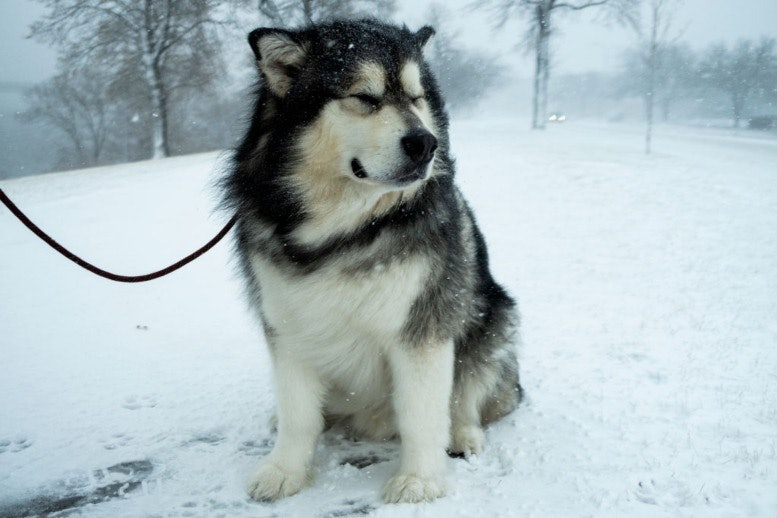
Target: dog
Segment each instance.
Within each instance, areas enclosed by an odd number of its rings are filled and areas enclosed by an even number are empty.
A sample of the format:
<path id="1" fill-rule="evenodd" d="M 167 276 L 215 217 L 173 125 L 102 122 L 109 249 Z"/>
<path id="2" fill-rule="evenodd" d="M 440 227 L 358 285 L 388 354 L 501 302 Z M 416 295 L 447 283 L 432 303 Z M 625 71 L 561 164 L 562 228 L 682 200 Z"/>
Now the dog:
<path id="1" fill-rule="evenodd" d="M 316 440 L 328 424 L 339 422 L 371 440 L 387 440 L 398 436 L 401 442 L 398 472 L 384 485 L 383 500 L 390 503 L 431 501 L 445 494 L 446 451 L 466 456 L 480 453 L 484 445 L 483 426 L 511 412 L 522 398 L 516 354 L 518 316 L 514 301 L 490 274 L 486 245 L 470 209 L 454 182 L 454 162 L 449 151 L 448 122 L 444 102 L 422 51 L 435 31 L 427 26 L 415 31 L 369 19 L 354 21 L 334 21 L 297 30 L 263 28 L 252 31 L 248 38 L 260 75 L 252 120 L 224 182 L 226 204 L 239 215 L 235 243 L 249 298 L 261 322 L 272 359 L 277 405 L 277 440 L 250 483 L 249 496 L 260 502 L 294 495 L 308 483 Z"/>

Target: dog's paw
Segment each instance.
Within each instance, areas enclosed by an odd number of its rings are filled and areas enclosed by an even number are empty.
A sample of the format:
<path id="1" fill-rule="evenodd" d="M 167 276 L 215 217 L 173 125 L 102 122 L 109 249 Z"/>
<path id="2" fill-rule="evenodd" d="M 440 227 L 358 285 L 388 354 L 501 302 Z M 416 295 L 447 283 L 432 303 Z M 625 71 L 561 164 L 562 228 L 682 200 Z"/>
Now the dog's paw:
<path id="1" fill-rule="evenodd" d="M 467 458 L 473 455 L 478 455 L 482 453 L 485 441 L 485 435 L 482 428 L 476 425 L 466 425 L 464 426 L 454 426 L 451 436 L 451 445 L 449 449 L 453 454 L 460 454 Z"/>
<path id="2" fill-rule="evenodd" d="M 306 484 L 308 480 L 306 471 L 286 469 L 272 462 L 267 462 L 262 464 L 254 476 L 249 486 L 248 491 L 251 498 L 256 501 L 271 501 L 290 496 L 299 492 Z"/>
<path id="3" fill-rule="evenodd" d="M 445 495 L 445 483 L 443 477 L 439 476 L 420 476 L 412 474 L 398 474 L 391 478 L 383 489 L 383 500 L 387 503 L 414 503 L 431 501 Z"/>

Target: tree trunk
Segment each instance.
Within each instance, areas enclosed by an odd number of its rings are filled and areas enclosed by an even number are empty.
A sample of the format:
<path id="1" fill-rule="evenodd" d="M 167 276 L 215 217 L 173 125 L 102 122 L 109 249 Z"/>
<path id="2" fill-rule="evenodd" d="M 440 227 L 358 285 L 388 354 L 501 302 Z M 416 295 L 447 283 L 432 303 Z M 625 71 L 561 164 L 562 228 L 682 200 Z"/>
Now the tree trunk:
<path id="1" fill-rule="evenodd" d="M 311 24 L 313 23 L 313 11 L 312 0 L 302 0 L 303 8 L 303 12 L 305 19 L 306 23 Z"/>
<path id="2" fill-rule="evenodd" d="M 645 100 L 646 116 L 645 152 L 647 154 L 651 153 L 653 122 L 654 100 L 653 88 L 651 85 L 649 88 L 650 91 L 646 92 Z M 650 81 L 652 82 L 652 77 Z"/>
<path id="3" fill-rule="evenodd" d="M 168 119 L 167 100 L 164 87 L 158 67 L 153 65 L 147 67 L 146 75 L 151 97 L 152 151 L 152 158 L 157 159 L 169 156 L 168 137 Z"/>
<path id="4" fill-rule="evenodd" d="M 744 106 L 744 96 L 740 95 L 737 91 L 732 97 L 734 124 L 734 128 L 740 128 L 740 124 L 743 110 Z"/>
<path id="5" fill-rule="evenodd" d="M 143 13 L 144 19 L 144 26 L 141 34 L 143 51 L 142 60 L 146 82 L 149 90 L 151 114 L 152 140 L 152 158 L 157 159 L 169 156 L 168 139 L 168 124 L 167 93 L 162 73 L 163 41 L 166 36 L 164 28 L 160 29 L 156 18 L 157 14 L 154 9 L 152 0 L 146 0 Z M 169 16 L 170 4 L 165 4 Z"/>
<path id="6" fill-rule="evenodd" d="M 544 35 L 543 67 L 540 85 L 540 110 L 539 114 L 540 122 L 540 128 L 545 129 L 547 118 L 548 92 L 549 72 L 550 65 L 549 46 L 549 32 Z"/>
<path id="7" fill-rule="evenodd" d="M 662 122 L 666 123 L 669 121 L 671 109 L 671 99 L 667 96 L 662 100 L 661 105 L 662 118 Z"/>
<path id="8" fill-rule="evenodd" d="M 535 19 L 537 34 L 535 44 L 535 65 L 534 84 L 532 114 L 532 129 L 545 129 L 547 105 L 547 87 L 549 75 L 549 47 L 550 25 L 550 7 L 542 4 L 536 6 Z"/>
<path id="9" fill-rule="evenodd" d="M 648 75 L 645 96 L 646 118 L 645 153 L 651 154 L 656 83 L 656 75 L 658 66 L 659 52 L 658 32 L 660 20 L 660 4 L 654 4 L 652 8 L 651 31 L 647 57 L 647 69 Z"/>
<path id="10" fill-rule="evenodd" d="M 645 145 L 645 153 L 650 155 L 651 151 L 654 113 L 655 95 L 655 79 L 657 62 L 656 60 L 657 48 L 654 41 L 650 47 L 647 59 L 647 81 L 645 93 L 645 110 L 646 122 Z"/>
<path id="11" fill-rule="evenodd" d="M 82 141 L 80 136 L 76 133 L 68 133 L 74 148 L 76 161 L 79 168 L 87 167 L 90 165 L 85 150 L 85 146 Z"/>
<path id="12" fill-rule="evenodd" d="M 283 18 L 277 5 L 274 0 L 259 0 L 258 5 L 258 9 L 261 15 L 263 15 L 269 19 L 272 23 L 279 27 L 285 26 Z"/>
<path id="13" fill-rule="evenodd" d="M 532 111 L 532 129 L 539 129 L 538 121 L 540 100 L 539 99 L 540 86 L 541 68 L 541 57 L 539 48 L 539 40 L 537 44 L 535 59 L 535 68 L 533 86 Z"/>

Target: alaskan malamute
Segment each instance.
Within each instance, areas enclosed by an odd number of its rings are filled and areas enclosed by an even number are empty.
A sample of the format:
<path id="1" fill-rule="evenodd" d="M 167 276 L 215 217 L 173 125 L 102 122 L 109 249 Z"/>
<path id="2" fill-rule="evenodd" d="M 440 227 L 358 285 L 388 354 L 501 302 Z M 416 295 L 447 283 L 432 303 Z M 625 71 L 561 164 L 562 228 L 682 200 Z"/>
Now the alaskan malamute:
<path id="1" fill-rule="evenodd" d="M 435 81 L 423 56 L 423 48 L 435 31 L 427 26 L 416 32 L 372 20 L 338 21 L 299 30 L 257 29 L 248 36 L 261 77 L 250 129 L 235 154 L 233 169 L 225 181 L 227 204 L 238 212 L 237 247 L 252 303 L 263 325 L 273 362 L 277 402 L 277 441 L 250 484 L 249 493 L 255 500 L 271 500 L 298 493 L 308 481 L 316 441 L 326 423 L 343 422 L 351 429 L 374 440 L 401 438 L 399 469 L 383 488 L 385 502 L 417 502 L 435 499 L 445 493 L 446 450 L 467 456 L 483 450 L 483 425 L 511 412 L 521 399 L 516 353 L 517 319 L 514 302 L 489 273 L 486 245 L 466 202 L 454 184 L 454 165 L 449 151 L 447 114 Z"/>

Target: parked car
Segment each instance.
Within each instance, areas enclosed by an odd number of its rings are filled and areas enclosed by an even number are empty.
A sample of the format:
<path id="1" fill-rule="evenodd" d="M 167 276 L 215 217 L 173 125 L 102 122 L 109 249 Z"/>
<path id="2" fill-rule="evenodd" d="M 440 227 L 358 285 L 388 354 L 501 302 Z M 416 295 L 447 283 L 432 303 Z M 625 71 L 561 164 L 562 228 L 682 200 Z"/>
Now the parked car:
<path id="1" fill-rule="evenodd" d="M 549 114 L 548 118 L 548 122 L 552 122 L 561 123 L 566 121 L 566 115 L 560 112 L 553 112 Z"/>
<path id="2" fill-rule="evenodd" d="M 777 127 L 777 117 L 773 116 L 757 116 L 749 119 L 748 124 L 748 129 L 765 130 L 771 129 Z"/>

